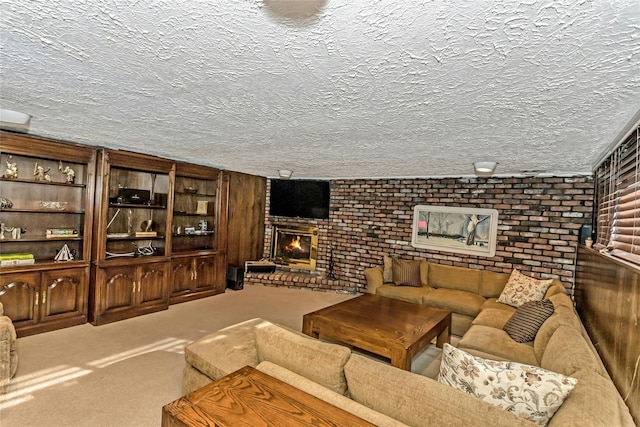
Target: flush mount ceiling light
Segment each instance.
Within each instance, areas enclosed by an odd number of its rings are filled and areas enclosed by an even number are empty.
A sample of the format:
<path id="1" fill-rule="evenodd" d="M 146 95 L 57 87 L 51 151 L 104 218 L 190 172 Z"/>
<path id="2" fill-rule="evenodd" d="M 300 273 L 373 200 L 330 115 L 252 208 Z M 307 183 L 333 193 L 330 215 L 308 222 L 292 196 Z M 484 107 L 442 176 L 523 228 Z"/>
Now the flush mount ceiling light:
<path id="1" fill-rule="evenodd" d="M 299 23 L 303 23 L 307 21 L 312 20 L 320 15 L 327 1 L 328 0 L 263 0 L 263 5 L 266 6 L 267 10 L 276 17 L 281 18 Z"/>
<path id="2" fill-rule="evenodd" d="M 476 162 L 472 165 L 474 165 L 474 170 L 476 175 L 479 176 L 491 176 L 496 168 L 497 164 L 496 162 Z"/>
<path id="3" fill-rule="evenodd" d="M 31 117 L 30 115 L 16 111 L 4 109 L 0 109 L 0 128 L 5 129 L 23 132 L 27 132 L 29 128 Z"/>
<path id="4" fill-rule="evenodd" d="M 293 172 L 290 170 L 278 170 L 279 177 L 282 179 L 290 179 L 292 175 Z"/>

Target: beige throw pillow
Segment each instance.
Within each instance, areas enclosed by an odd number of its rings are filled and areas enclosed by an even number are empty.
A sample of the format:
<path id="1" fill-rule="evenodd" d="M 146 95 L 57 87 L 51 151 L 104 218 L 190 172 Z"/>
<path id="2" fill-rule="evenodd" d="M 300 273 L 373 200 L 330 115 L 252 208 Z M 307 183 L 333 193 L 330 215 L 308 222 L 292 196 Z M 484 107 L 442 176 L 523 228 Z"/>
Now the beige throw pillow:
<path id="1" fill-rule="evenodd" d="M 497 301 L 517 308 L 523 304 L 530 301 L 537 301 L 542 300 L 547 290 L 553 281 L 553 279 L 543 280 L 536 279 L 522 274 L 516 269 L 514 269 L 505 287 Z"/>
<path id="2" fill-rule="evenodd" d="M 393 257 L 393 282 L 398 286 L 408 286 L 419 287 L 421 286 L 420 277 L 420 260 L 401 260 Z"/>
<path id="3" fill-rule="evenodd" d="M 562 404 L 578 382 L 575 378 L 570 377 L 534 366 L 512 362 L 487 360 L 467 353 L 448 344 L 444 345 L 438 382 L 448 385 L 474 396 L 484 401 L 536 423 L 544 427 Z"/>
<path id="4" fill-rule="evenodd" d="M 389 283 L 393 282 L 393 270 L 392 268 L 393 258 L 388 256 L 383 256 L 383 283 Z"/>

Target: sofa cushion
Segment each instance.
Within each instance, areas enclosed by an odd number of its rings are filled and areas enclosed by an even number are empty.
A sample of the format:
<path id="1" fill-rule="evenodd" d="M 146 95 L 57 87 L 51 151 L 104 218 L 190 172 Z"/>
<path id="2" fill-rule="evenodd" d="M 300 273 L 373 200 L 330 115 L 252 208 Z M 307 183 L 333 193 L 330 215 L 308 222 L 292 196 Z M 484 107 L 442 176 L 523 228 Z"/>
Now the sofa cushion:
<path id="1" fill-rule="evenodd" d="M 502 329 L 512 316 L 515 311 L 515 308 L 508 306 L 511 310 L 500 309 L 494 308 L 482 308 L 480 313 L 473 321 L 473 325 L 480 325 L 487 326 L 499 329 Z"/>
<path id="2" fill-rule="evenodd" d="M 452 312 L 452 319 L 451 332 L 453 335 L 462 336 L 468 331 L 472 324 L 474 317 Z"/>
<path id="3" fill-rule="evenodd" d="M 600 370 L 600 365 L 595 355 L 580 333 L 572 327 L 561 325 L 555 330 L 546 347 L 540 362 L 540 366 L 547 369 L 567 375 L 572 375 L 576 372 L 582 369 L 589 369 L 600 374 L 605 374 Z"/>
<path id="4" fill-rule="evenodd" d="M 256 325 L 271 324 L 263 319 L 256 318 L 228 327 L 199 339 L 185 346 L 185 361 L 190 365 L 213 380 L 223 377 L 246 365 L 256 366 L 258 362 L 254 331 Z"/>
<path id="5" fill-rule="evenodd" d="M 531 301 L 541 300 L 544 296 L 547 290 L 553 281 L 553 279 L 543 280 L 536 279 L 525 275 L 514 269 L 510 276 L 508 281 L 499 297 L 497 301 L 511 306 L 518 307 L 526 302 Z"/>
<path id="6" fill-rule="evenodd" d="M 414 427 L 449 426 L 488 426 L 495 427 L 532 426 L 530 422 L 479 400 L 460 391 L 439 383 L 433 379 L 396 368 L 389 365 L 354 353 L 345 366 L 345 372 L 351 397 L 356 401 L 368 407 Z"/>
<path id="7" fill-rule="evenodd" d="M 571 310 L 574 310 L 574 306 L 573 302 L 569 296 L 565 293 L 556 293 L 547 297 L 554 305 L 555 308 L 564 307 Z"/>
<path id="8" fill-rule="evenodd" d="M 558 294 L 562 294 L 566 295 L 567 293 L 566 289 L 562 283 L 558 279 L 554 279 L 552 283 L 547 290 L 545 294 L 544 298 L 547 299 L 552 296 Z"/>
<path id="9" fill-rule="evenodd" d="M 505 304 L 497 302 L 497 298 L 489 298 L 483 303 L 482 310 L 483 310 L 487 308 L 490 308 L 506 310 L 510 312 L 510 314 L 514 314 L 512 313 L 515 312 L 516 308 L 512 306 Z"/>
<path id="10" fill-rule="evenodd" d="M 482 277 L 482 271 L 459 267 L 436 264 L 431 263 L 429 267 L 428 278 L 428 285 L 434 288 L 444 288 L 456 290 L 460 290 L 478 294 Z"/>
<path id="11" fill-rule="evenodd" d="M 406 425 L 383 414 L 367 407 L 341 394 L 336 393 L 304 377 L 271 362 L 265 361 L 257 365 L 257 369 L 292 386 L 348 412 L 349 412 L 378 426 L 385 427 L 406 427 Z"/>
<path id="12" fill-rule="evenodd" d="M 259 362 L 269 361 L 281 366 L 320 384 L 337 393 L 346 394 L 347 388 L 343 368 L 351 353 L 349 348 L 340 345 L 323 342 L 289 330 L 274 324 L 257 325 L 255 330 L 256 344 Z"/>
<path id="13" fill-rule="evenodd" d="M 425 305 L 445 309 L 453 312 L 462 314 L 473 317 L 477 316 L 485 300 L 484 298 L 477 294 L 465 291 L 443 288 L 439 288 L 431 291 L 424 295 L 422 302 Z"/>
<path id="14" fill-rule="evenodd" d="M 596 426 L 626 426 L 631 427 L 635 425 L 627 407 L 622 400 L 612 381 L 599 375 L 591 370 L 581 370 L 572 375 L 579 382 L 548 424 L 549 427 L 573 427 Z"/>
<path id="15" fill-rule="evenodd" d="M 577 330 L 581 330 L 581 324 L 577 315 L 573 309 L 565 306 L 555 306 L 554 302 L 555 309 L 554 314 L 545 321 L 538 331 L 534 340 L 534 350 L 537 360 L 541 360 L 545 351 L 547 345 L 555 331 L 559 326 L 564 325 L 569 326 Z"/>
<path id="16" fill-rule="evenodd" d="M 522 363 L 534 365 L 539 365 L 538 361 L 535 356 L 533 346 L 529 343 L 516 343 L 504 330 L 480 325 L 473 325 L 464 335 L 457 346 L 462 349 L 475 349 L 489 354 L 493 354 L 500 358 Z"/>
<path id="17" fill-rule="evenodd" d="M 482 270 L 482 277 L 480 287 L 480 295 L 486 298 L 495 298 L 499 297 L 507 282 L 509 278 L 509 274 L 499 273 L 486 270 Z"/>
<path id="18" fill-rule="evenodd" d="M 539 329 L 546 319 L 552 315 L 554 311 L 554 304 L 549 300 L 542 300 L 540 301 L 529 301 L 518 308 L 503 328 L 515 342 L 523 343 L 533 341 Z"/>
<path id="19" fill-rule="evenodd" d="M 420 279 L 420 260 L 403 260 L 396 258 L 392 258 L 392 264 L 393 266 L 392 271 L 393 283 L 398 286 L 408 286 L 419 287 L 421 286 Z"/>
<path id="20" fill-rule="evenodd" d="M 405 286 L 399 287 L 394 285 L 390 285 L 383 285 L 377 288 L 376 294 L 381 296 L 388 297 L 405 301 L 420 304 L 422 303 L 423 296 L 430 292 L 432 289 L 428 287 L 413 287 Z"/>
<path id="21" fill-rule="evenodd" d="M 545 426 L 575 386 L 578 380 L 534 366 L 510 362 L 504 362 L 483 359 L 469 354 L 448 344 L 444 344 L 442 360 L 438 381 L 474 396 L 486 402 L 533 421 L 540 425 Z"/>

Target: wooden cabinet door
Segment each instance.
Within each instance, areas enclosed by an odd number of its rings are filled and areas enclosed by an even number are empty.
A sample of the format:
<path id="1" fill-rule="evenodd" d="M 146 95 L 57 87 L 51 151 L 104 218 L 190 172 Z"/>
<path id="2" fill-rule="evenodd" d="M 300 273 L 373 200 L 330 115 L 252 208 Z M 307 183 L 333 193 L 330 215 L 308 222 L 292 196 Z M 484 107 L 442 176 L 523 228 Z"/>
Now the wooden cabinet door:
<path id="1" fill-rule="evenodd" d="M 194 276 L 194 272 L 192 258 L 176 258 L 171 261 L 171 297 L 187 294 L 193 290 Z"/>
<path id="2" fill-rule="evenodd" d="M 2 302 L 5 315 L 12 319 L 13 324 L 17 328 L 37 324 L 39 317 L 38 310 L 40 299 L 40 273 L 15 273 L 0 276 L 0 302 Z"/>
<path id="3" fill-rule="evenodd" d="M 201 291 L 210 290 L 215 288 L 216 280 L 216 256 L 207 256 L 203 257 L 194 258 L 195 284 L 195 291 Z"/>
<path id="4" fill-rule="evenodd" d="M 159 305 L 168 304 L 167 281 L 167 263 L 153 263 L 139 266 L 137 304 L 142 307 L 153 305 Z"/>
<path id="5" fill-rule="evenodd" d="M 65 269 L 61 270 L 44 271 L 42 275 L 42 285 L 40 309 L 41 317 L 41 321 L 53 321 L 65 318 L 74 317 L 86 317 L 87 313 L 87 294 L 86 269 Z"/>
<path id="6" fill-rule="evenodd" d="M 136 301 L 134 297 L 136 290 L 136 266 L 117 266 L 113 267 L 107 267 L 103 269 L 104 282 L 96 285 L 102 287 L 102 297 L 100 303 L 100 314 L 102 315 L 132 309 L 135 305 Z"/>

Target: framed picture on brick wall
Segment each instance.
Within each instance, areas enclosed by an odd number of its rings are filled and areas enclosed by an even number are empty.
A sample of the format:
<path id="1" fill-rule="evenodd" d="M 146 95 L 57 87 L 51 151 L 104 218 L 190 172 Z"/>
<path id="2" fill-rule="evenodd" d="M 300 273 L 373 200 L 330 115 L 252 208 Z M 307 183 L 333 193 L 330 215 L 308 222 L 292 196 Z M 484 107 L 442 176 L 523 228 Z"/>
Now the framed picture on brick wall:
<path id="1" fill-rule="evenodd" d="M 498 218 L 498 211 L 494 209 L 418 205 L 414 207 L 412 238 L 412 246 L 418 248 L 490 257 L 495 256 Z"/>

